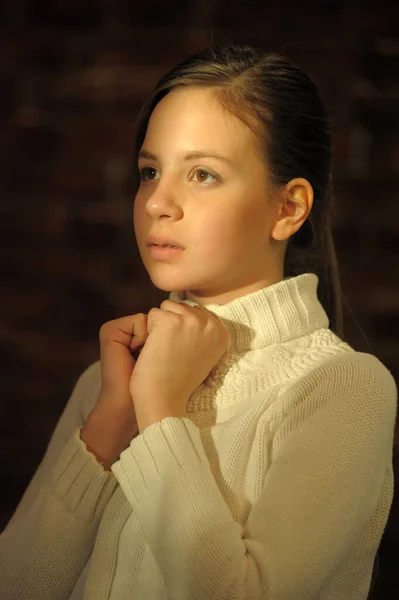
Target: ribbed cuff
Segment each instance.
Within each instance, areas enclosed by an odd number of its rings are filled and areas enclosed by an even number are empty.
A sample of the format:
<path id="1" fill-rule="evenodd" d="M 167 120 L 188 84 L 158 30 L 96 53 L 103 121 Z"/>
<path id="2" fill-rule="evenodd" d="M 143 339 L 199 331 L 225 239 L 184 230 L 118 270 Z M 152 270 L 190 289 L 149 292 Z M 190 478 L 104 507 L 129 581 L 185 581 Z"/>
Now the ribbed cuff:
<path id="1" fill-rule="evenodd" d="M 187 418 L 168 417 L 144 429 L 141 435 L 131 441 L 129 448 L 122 452 L 119 460 L 111 467 L 139 523 L 151 552 L 160 570 L 171 598 L 192 598 L 196 590 L 198 598 L 210 598 L 213 592 L 207 588 L 207 581 L 213 587 L 213 577 L 225 577 L 231 567 L 230 557 L 235 557 L 244 551 L 241 539 L 241 526 L 233 520 L 230 510 L 218 487 L 202 442 L 200 429 Z"/>
<path id="2" fill-rule="evenodd" d="M 102 513 L 118 483 L 111 471 L 104 471 L 102 467 L 97 461 L 94 455 L 88 451 L 86 445 L 80 437 L 81 427 L 77 427 L 64 448 L 58 460 L 51 472 L 48 483 L 54 493 L 59 497 L 70 512 L 78 512 L 83 519 L 92 520 L 97 519 Z"/>
<path id="3" fill-rule="evenodd" d="M 199 428 L 188 418 L 167 417 L 149 426 L 138 436 L 132 440 L 129 447 L 121 453 L 119 460 L 112 465 L 111 469 L 122 485 L 122 480 L 135 497 L 136 502 L 147 501 L 146 491 L 158 485 L 167 473 L 169 478 L 183 478 L 190 473 L 191 469 L 199 466 L 210 470 L 209 462 L 203 447 Z M 140 498 L 142 491 L 144 495 Z"/>

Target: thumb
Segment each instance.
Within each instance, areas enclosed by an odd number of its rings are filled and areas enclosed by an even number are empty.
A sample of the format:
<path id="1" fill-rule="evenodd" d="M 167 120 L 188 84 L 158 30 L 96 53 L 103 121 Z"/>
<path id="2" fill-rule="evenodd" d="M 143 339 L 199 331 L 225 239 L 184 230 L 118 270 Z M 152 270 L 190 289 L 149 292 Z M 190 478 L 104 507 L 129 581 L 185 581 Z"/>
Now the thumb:
<path id="1" fill-rule="evenodd" d="M 134 334 L 132 337 L 129 348 L 132 353 L 143 346 L 145 342 L 148 337 L 147 326 L 147 316 L 143 314 L 144 315 L 140 315 L 141 318 L 137 320 L 134 326 Z"/>

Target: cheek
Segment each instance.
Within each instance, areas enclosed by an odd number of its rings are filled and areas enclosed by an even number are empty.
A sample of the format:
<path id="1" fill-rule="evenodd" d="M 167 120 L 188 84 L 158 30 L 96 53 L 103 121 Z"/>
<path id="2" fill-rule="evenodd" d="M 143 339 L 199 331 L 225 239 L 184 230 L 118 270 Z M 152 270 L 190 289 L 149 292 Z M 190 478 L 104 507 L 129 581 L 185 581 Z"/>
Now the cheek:
<path id="1" fill-rule="evenodd" d="M 197 222 L 196 233 L 197 231 L 196 239 L 199 244 L 203 246 L 208 256 L 212 257 L 221 252 L 227 255 L 234 255 L 239 248 L 245 241 L 245 227 L 242 226 L 242 220 L 238 214 L 226 211 L 221 213 L 209 215 L 205 218 Z"/>
<path id="2" fill-rule="evenodd" d="M 232 200 L 222 211 L 218 211 L 208 223 L 208 230 L 213 232 L 216 235 L 222 235 L 227 239 L 249 239 L 254 235 L 258 235 L 264 225 L 266 216 L 264 207 L 248 198 L 248 200 L 244 200 L 240 198 L 236 203 Z"/>
<path id="3" fill-rule="evenodd" d="M 241 204 L 241 209 L 237 215 L 238 228 L 240 232 L 240 239 L 245 239 L 247 247 L 258 247 L 260 242 L 263 245 L 264 240 L 266 239 L 271 215 L 267 205 L 267 202 L 261 195 L 250 198 L 248 195 L 248 203 L 244 208 Z"/>

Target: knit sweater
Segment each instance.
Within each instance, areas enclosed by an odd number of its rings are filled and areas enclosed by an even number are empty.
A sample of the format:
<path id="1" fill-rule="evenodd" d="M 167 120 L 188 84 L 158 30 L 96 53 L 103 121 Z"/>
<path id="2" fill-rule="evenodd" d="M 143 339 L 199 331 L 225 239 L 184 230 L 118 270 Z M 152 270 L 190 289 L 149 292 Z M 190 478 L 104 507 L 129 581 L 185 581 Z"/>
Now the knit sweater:
<path id="1" fill-rule="evenodd" d="M 90 366 L 80 377 L 52 436 L 47 451 L 8 526 L 0 537 L 0 597 L 9 600 L 246 600 L 362 600 L 367 598 L 374 560 L 388 518 L 393 496 L 392 460 L 397 390 L 392 374 L 374 355 L 357 352 L 328 329 L 329 321 L 317 295 L 318 277 L 311 272 L 280 282 L 222 305 L 211 304 L 206 306 L 228 326 L 232 345 L 189 399 L 186 418 L 168 417 L 149 426 L 123 451 L 110 472 L 104 470 L 80 438 L 81 427 L 98 398 L 101 382 L 99 363 Z M 180 293 L 172 292 L 169 299 L 194 305 Z"/>

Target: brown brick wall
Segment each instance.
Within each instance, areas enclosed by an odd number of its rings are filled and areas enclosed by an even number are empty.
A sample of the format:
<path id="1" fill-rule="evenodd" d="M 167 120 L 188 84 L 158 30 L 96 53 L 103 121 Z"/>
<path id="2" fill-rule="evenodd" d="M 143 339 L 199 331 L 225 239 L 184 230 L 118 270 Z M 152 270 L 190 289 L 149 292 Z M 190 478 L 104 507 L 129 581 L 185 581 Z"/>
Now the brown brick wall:
<path id="1" fill-rule="evenodd" d="M 398 240 L 399 224 L 399 124 L 397 119 L 399 58 L 399 15 L 397 2 L 325 0 L 246 2 L 200 0 L 165 2 L 158 0 L 140 3 L 124 0 L 103 2 L 70 0 L 17 0 L 0 6 L 0 213 L 1 259 L 0 332 L 2 398 L 0 408 L 3 494 L 0 503 L 0 526 L 4 526 L 39 462 L 78 375 L 99 356 L 97 335 L 102 322 L 157 306 L 166 294 L 152 287 L 141 264 L 134 240 L 131 199 L 124 188 L 129 171 L 134 122 L 139 107 L 162 73 L 209 40 L 243 42 L 283 51 L 316 79 L 333 121 L 337 204 L 334 227 L 345 293 L 356 318 L 369 341 L 370 347 L 346 310 L 347 339 L 357 350 L 377 354 L 399 382 Z M 398 538 L 398 510 L 395 504 L 383 543 L 379 593 L 399 582 L 394 570 L 389 567 Z"/>

